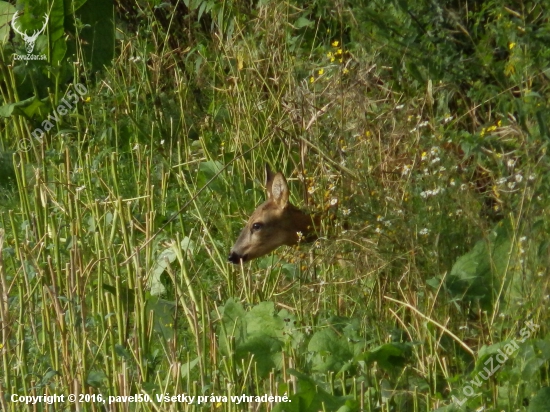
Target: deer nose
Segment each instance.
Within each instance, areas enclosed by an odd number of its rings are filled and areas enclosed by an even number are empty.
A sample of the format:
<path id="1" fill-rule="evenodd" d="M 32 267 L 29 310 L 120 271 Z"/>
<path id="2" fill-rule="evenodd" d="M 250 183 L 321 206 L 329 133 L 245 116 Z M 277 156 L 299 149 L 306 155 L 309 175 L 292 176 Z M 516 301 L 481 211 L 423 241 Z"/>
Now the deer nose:
<path id="1" fill-rule="evenodd" d="M 239 264 L 242 260 L 243 264 L 246 260 L 247 256 L 245 255 L 241 256 L 236 253 L 237 252 L 231 251 L 230 255 L 228 257 L 228 261 L 234 264 Z"/>

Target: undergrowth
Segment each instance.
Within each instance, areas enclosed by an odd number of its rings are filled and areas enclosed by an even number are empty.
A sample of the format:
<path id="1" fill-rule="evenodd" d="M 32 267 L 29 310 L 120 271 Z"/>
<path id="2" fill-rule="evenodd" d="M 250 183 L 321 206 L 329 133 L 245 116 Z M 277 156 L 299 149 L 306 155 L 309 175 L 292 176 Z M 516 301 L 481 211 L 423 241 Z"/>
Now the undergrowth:
<path id="1" fill-rule="evenodd" d="M 117 2 L 114 9 L 117 34 L 101 29 L 116 46 L 112 60 L 96 58 L 85 38 L 87 10 L 65 12 L 70 36 L 62 36 L 50 26 L 34 53 L 47 53 L 47 62 L 15 62 L 13 53 L 25 54 L 20 35 L 2 38 L 0 85 L 2 91 L 0 161 L 0 306 L 2 322 L 0 397 L 3 411 L 23 410 L 18 396 L 78 394 L 82 410 L 151 410 L 408 411 L 499 410 L 547 411 L 550 349 L 548 330 L 549 204 L 548 111 L 549 87 L 549 12 L 535 1 L 504 6 L 499 2 L 380 2 L 335 2 Z M 317 242 L 283 248 L 243 266 L 229 264 L 226 256 L 250 214 L 265 198 L 263 171 L 266 163 L 286 174 L 293 204 L 324 216 Z M 86 93 L 78 93 L 73 107 L 41 135 L 33 134 L 77 84 L 85 84 Z M 74 410 L 72 403 L 60 403 L 54 410 Z M 37 17 L 46 5 L 30 2 Z M 280 397 L 271 404 L 265 394 Z M 63 60 L 52 58 L 65 49 Z M 194 397 L 172 399 L 161 395 Z"/>

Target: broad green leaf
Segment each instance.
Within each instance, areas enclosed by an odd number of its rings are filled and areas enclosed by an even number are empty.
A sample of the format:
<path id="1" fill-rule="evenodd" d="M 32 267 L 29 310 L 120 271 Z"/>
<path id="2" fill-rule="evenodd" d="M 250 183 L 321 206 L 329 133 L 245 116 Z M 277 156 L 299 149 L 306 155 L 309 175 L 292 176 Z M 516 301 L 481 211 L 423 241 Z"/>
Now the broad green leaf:
<path id="1" fill-rule="evenodd" d="M 63 2 L 56 1 L 53 2 L 51 10 L 49 14 L 49 38 L 52 45 L 50 59 L 51 64 L 55 67 L 61 67 L 66 54 L 67 48 L 65 37 L 65 15 Z"/>
<path id="2" fill-rule="evenodd" d="M 367 363 L 377 362 L 382 368 L 389 370 L 396 368 L 401 368 L 404 366 L 411 354 L 411 348 L 409 344 L 393 342 L 379 346 L 379 347 L 365 353 L 362 357 Z"/>
<path id="3" fill-rule="evenodd" d="M 263 334 L 281 339 L 282 330 L 284 326 L 284 321 L 275 313 L 274 302 L 262 302 L 255 306 L 246 314 L 247 328 L 247 333 L 250 335 L 259 334 Z"/>
<path id="4" fill-rule="evenodd" d="M 114 9 L 114 3 L 110 0 L 94 0 L 87 2 L 75 12 L 75 17 L 79 19 L 83 25 L 80 36 L 84 41 L 83 48 L 87 63 L 91 65 L 92 72 L 103 70 L 104 66 L 110 65 L 115 53 L 115 32 Z"/>
<path id="5" fill-rule="evenodd" d="M 146 308 L 148 313 L 152 311 L 154 317 L 153 322 L 153 326 L 155 331 L 163 336 L 166 340 L 174 338 L 174 315 L 175 303 L 151 295 L 147 300 Z"/>
<path id="6" fill-rule="evenodd" d="M 447 279 L 447 288 L 451 293 L 467 300 L 475 300 L 480 302 L 482 308 L 487 309 L 492 307 L 497 294 L 503 281 L 509 283 L 510 277 L 507 278 L 509 267 L 513 266 L 511 260 L 512 246 L 512 232 L 507 221 L 499 223 L 486 239 L 478 241 L 472 250 L 456 261 Z"/>
<path id="7" fill-rule="evenodd" d="M 542 387 L 537 393 L 530 401 L 528 412 L 550 412 L 550 387 Z"/>
<path id="8" fill-rule="evenodd" d="M 88 384 L 93 387 L 98 388 L 102 386 L 107 377 L 103 371 L 99 370 L 91 370 L 88 375 L 87 379 L 86 380 L 87 384 Z"/>
<path id="9" fill-rule="evenodd" d="M 34 96 L 25 100 L 14 103 L 8 104 L 0 107 L 0 117 L 8 118 L 13 115 L 20 115 L 27 116 L 25 109 L 28 107 L 36 107 L 34 102 L 38 100 Z"/>
<path id="10" fill-rule="evenodd" d="M 308 350 L 315 353 L 313 361 L 313 368 L 318 371 L 323 372 L 333 371 L 334 372 L 340 372 L 353 358 L 353 350 L 352 346 L 344 336 L 338 335 L 331 329 L 327 328 L 317 332 L 312 336 L 308 346 Z"/>
<path id="11" fill-rule="evenodd" d="M 177 256 L 176 252 L 173 247 L 167 247 L 159 256 L 150 276 L 149 280 L 149 284 L 150 292 L 152 296 L 159 296 L 165 293 L 166 289 L 162 283 L 161 278 L 162 275 L 170 265 L 172 263 L 176 260 Z"/>
<path id="12" fill-rule="evenodd" d="M 9 3 L 4 1 L 0 1 L 0 44 L 5 44 L 9 39 L 11 28 L 10 24 L 13 15 L 16 11 L 15 7 Z"/>
<path id="13" fill-rule="evenodd" d="M 124 346 L 119 344 L 115 344 L 114 346 L 116 355 L 124 359 L 125 360 L 131 360 L 132 358 L 131 354 L 128 351 Z"/>
<path id="14" fill-rule="evenodd" d="M 301 28 L 306 27 L 310 27 L 315 24 L 314 23 L 314 22 L 302 16 L 303 17 L 298 18 L 294 24 L 296 28 L 300 29 Z"/>

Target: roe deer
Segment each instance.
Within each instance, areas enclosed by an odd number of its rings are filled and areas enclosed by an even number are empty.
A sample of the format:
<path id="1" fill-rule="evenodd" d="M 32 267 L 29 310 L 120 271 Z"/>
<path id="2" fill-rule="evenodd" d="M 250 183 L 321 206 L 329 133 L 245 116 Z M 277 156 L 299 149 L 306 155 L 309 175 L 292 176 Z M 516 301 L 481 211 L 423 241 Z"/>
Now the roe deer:
<path id="1" fill-rule="evenodd" d="M 312 216 L 303 212 L 289 202 L 289 191 L 286 179 L 281 172 L 274 174 L 266 164 L 266 182 L 267 200 L 255 210 L 231 250 L 228 260 L 234 264 L 243 263 L 267 254 L 282 245 L 292 246 L 300 241 L 309 242 L 316 240 L 316 228 L 319 229 L 320 216 Z"/>

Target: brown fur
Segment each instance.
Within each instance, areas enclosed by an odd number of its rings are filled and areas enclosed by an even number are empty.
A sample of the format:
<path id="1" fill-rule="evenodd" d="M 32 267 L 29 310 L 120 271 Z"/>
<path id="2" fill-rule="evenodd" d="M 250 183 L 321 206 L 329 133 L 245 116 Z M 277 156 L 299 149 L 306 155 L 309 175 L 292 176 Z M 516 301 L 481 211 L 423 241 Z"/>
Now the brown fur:
<path id="1" fill-rule="evenodd" d="M 319 219 L 303 212 L 289 202 L 289 189 L 285 178 L 281 172 L 274 174 L 266 164 L 266 180 L 267 200 L 254 211 L 231 251 L 228 260 L 235 264 L 248 261 L 267 254 L 282 245 L 292 246 L 300 241 L 309 242 L 316 239 L 316 229 L 319 225 Z M 300 239 L 300 232 L 303 237 Z"/>

